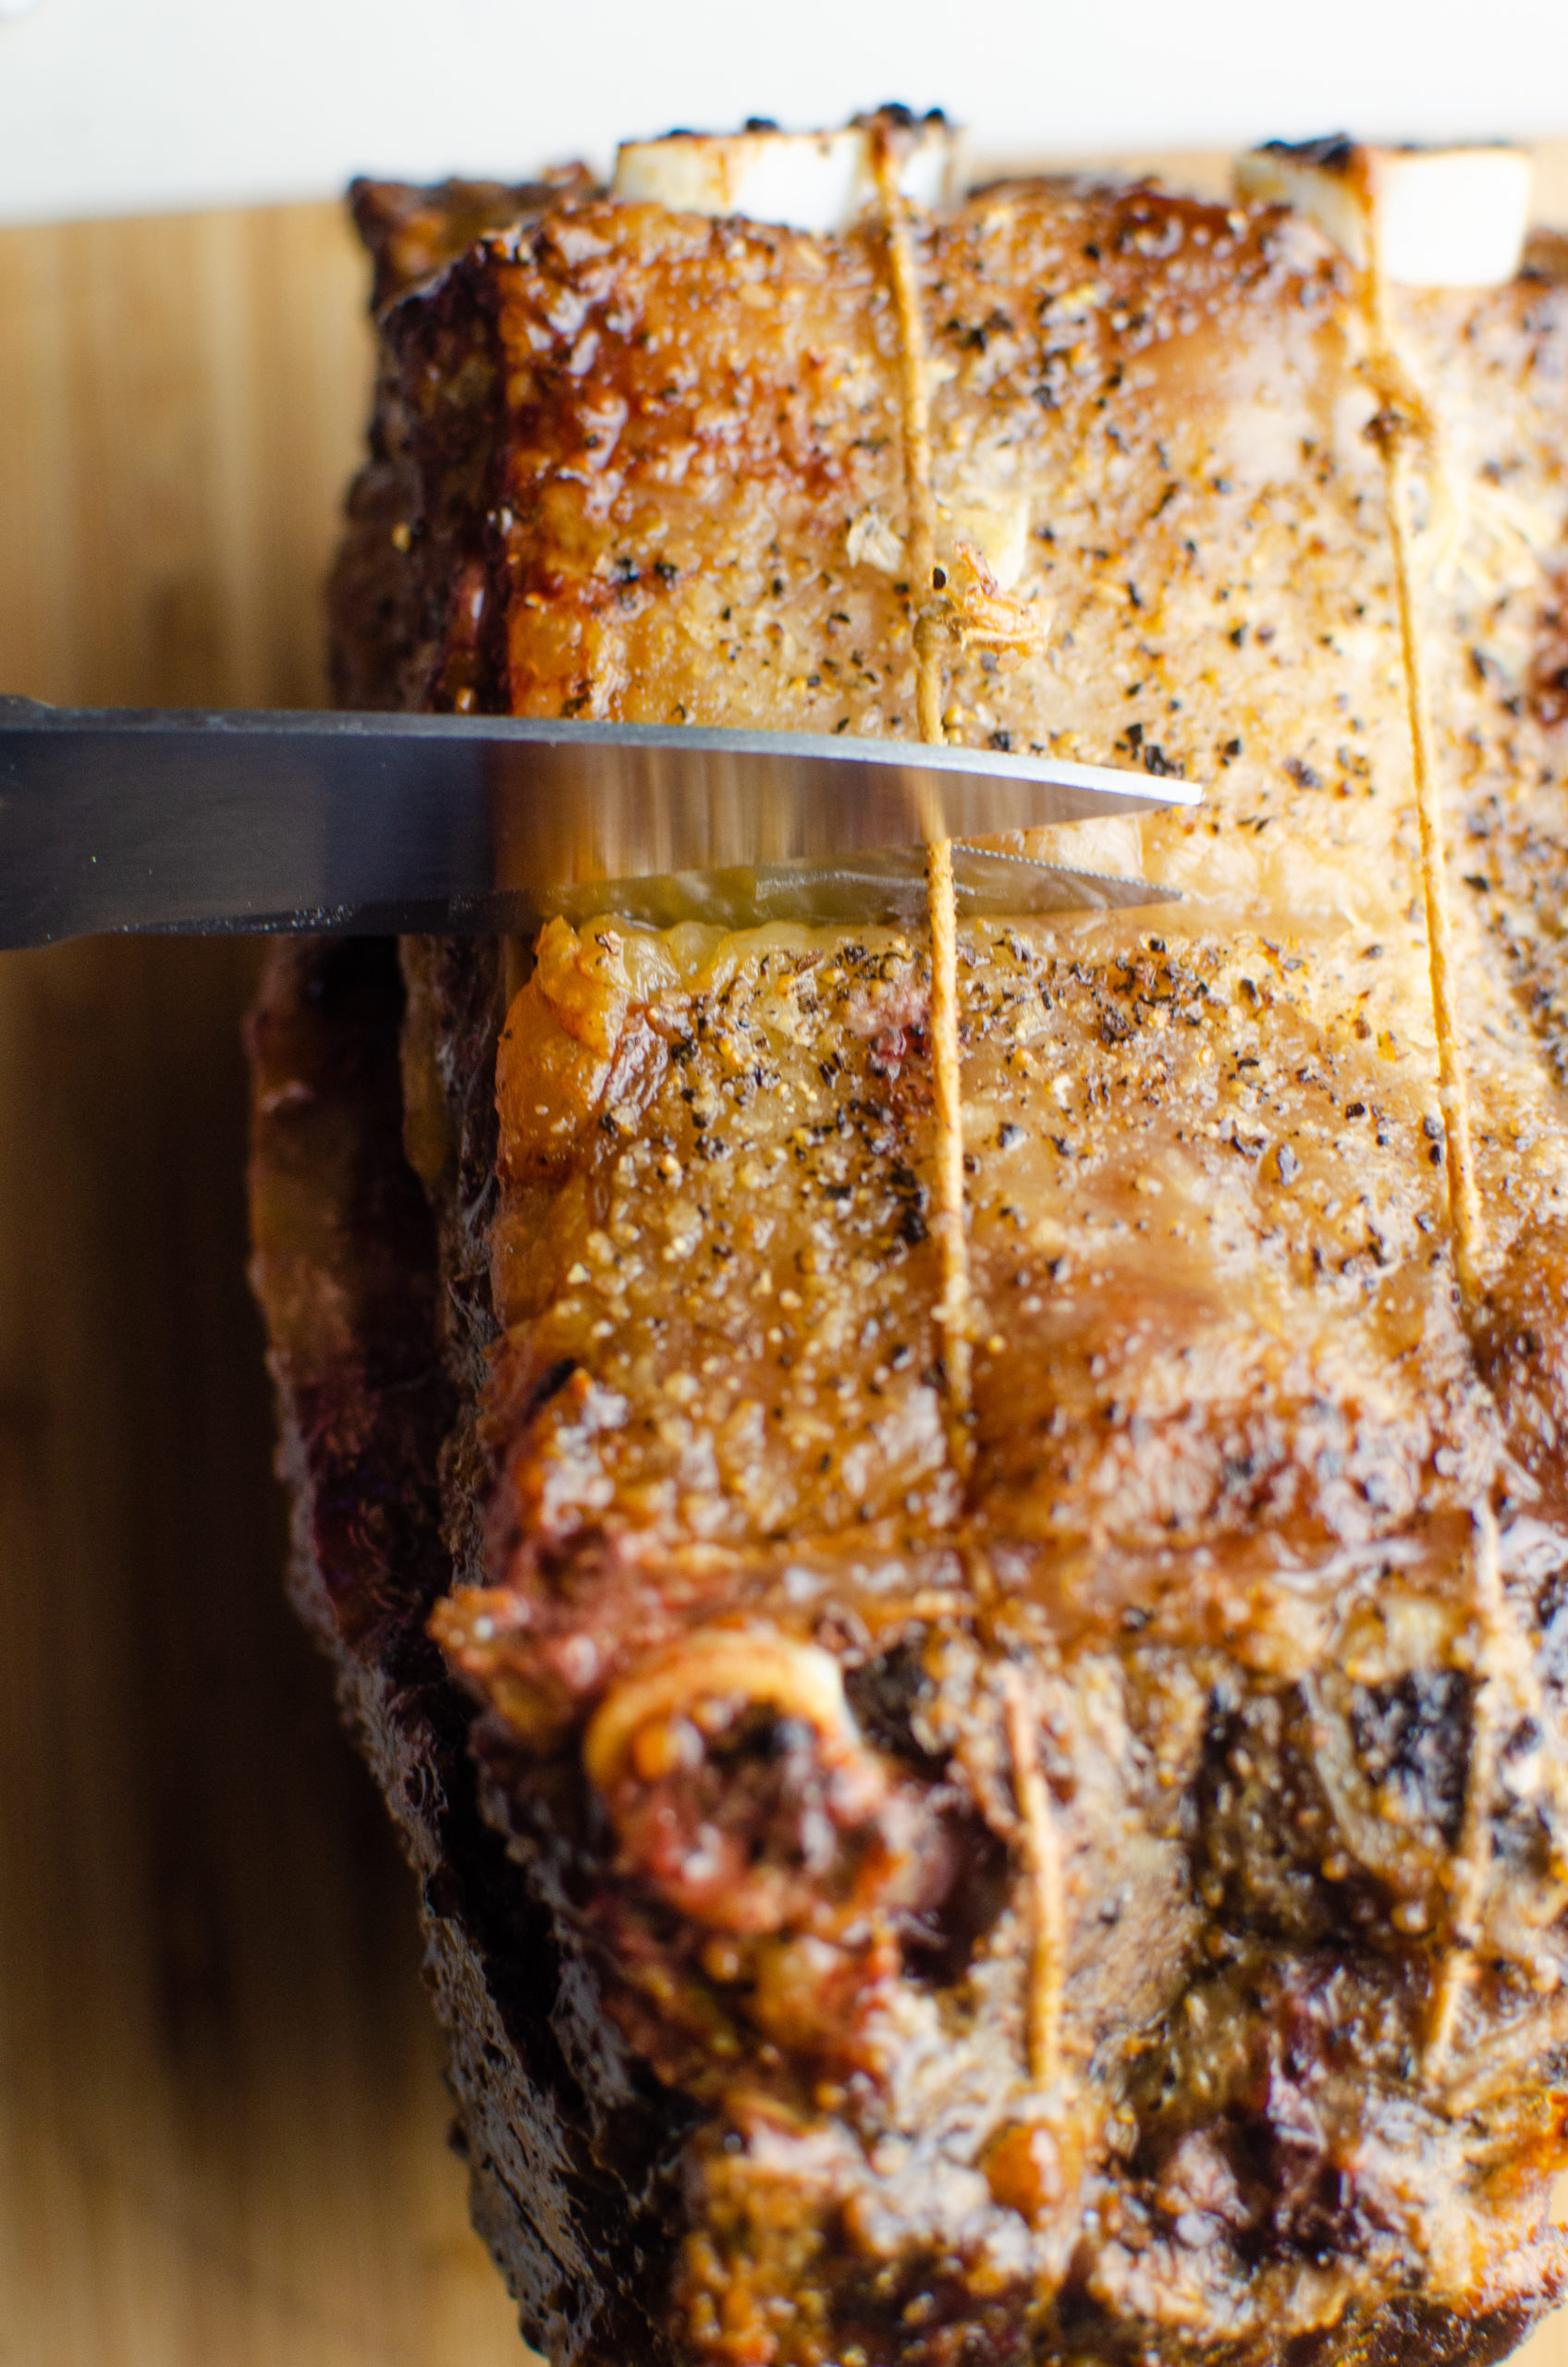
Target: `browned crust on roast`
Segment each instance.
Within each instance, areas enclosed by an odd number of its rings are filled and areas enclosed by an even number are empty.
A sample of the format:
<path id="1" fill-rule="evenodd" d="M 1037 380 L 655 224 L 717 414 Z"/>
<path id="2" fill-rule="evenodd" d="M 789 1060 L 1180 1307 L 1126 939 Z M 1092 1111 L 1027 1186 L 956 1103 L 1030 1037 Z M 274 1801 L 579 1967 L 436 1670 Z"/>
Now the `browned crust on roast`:
<path id="1" fill-rule="evenodd" d="M 449 1581 L 450 1563 L 439 1531 L 434 1468 L 450 1435 L 450 1387 L 430 1348 L 435 1327 L 435 1252 L 422 1197 L 401 1157 L 397 1060 L 402 998 L 389 946 L 287 947 L 275 954 L 249 1032 L 256 1085 L 251 1185 L 257 1243 L 253 1277 L 269 1321 L 281 1428 L 279 1467 L 294 1502 L 290 1592 L 337 1669 L 344 1713 L 384 1791 L 420 1885 L 427 1968 L 452 2050 L 451 2076 L 477 2224 L 519 2300 L 525 2332 L 555 2360 L 601 2367 L 645 2367 L 674 2356 L 658 2326 L 672 2196 L 644 2172 L 640 2200 L 631 2165 L 681 2143 L 686 2115 L 668 2092 L 624 2096 L 619 2111 L 594 2110 L 563 2058 L 557 1940 L 476 1805 L 472 1764 L 463 1748 L 468 1712 L 422 1632 L 427 1606 Z M 1291 2345 L 1291 2367 L 1354 2354 L 1395 2367 L 1487 2367 L 1522 2337 L 1545 2296 L 1467 2316 L 1408 2299 Z M 450 1041 L 461 1042 L 491 995 L 484 963 L 459 948 L 430 949 L 443 979 Z M 1060 2356 L 1105 2356 L 1106 2321 L 1095 2314 L 1060 2329 Z M 564 2016 L 570 2045 L 593 2044 L 594 2008 L 578 1982 Z M 484 1132 L 483 1056 L 464 1082 Z M 486 1327 L 472 1308 L 459 1318 L 472 1334 Z M 994 2357 L 1011 2357 L 1000 2318 Z"/>
<path id="2" fill-rule="evenodd" d="M 668 1066 L 742 1136 L 722 1051 L 727 1019 L 702 995 L 647 1001 L 606 1027 L 601 1076 L 592 993 L 512 1008 L 514 1041 L 568 1081 L 559 1108 L 530 1090 L 500 1164 L 512 1199 L 496 1233 L 492 957 L 435 944 L 407 951 L 412 1153 L 441 1212 L 437 1324 L 458 1408 L 442 1444 L 447 1541 L 463 1582 L 486 1581 L 437 1620 L 454 1662 L 488 1706 L 473 1737 L 485 1806 L 545 1907 L 559 1953 L 554 2037 L 618 2143 L 682 2144 L 686 2227 L 674 2299 L 652 2311 L 682 2358 L 1439 2360 L 1495 2355 L 1557 2290 L 1562 2246 L 1539 2225 L 1560 2139 L 1550 2016 L 1513 1980 L 1502 1947 L 1474 1983 L 1465 2041 L 1485 2107 L 1423 2086 L 1421 2031 L 1447 1926 L 1438 1894 L 1464 1831 L 1478 1685 L 1448 1648 L 1393 1678 L 1341 1678 L 1328 1633 L 1256 1631 L 1246 1554 L 1278 1536 L 1292 1555 L 1293 1617 L 1320 1578 L 1333 1611 L 1336 1558 L 1398 1546 L 1418 1613 L 1467 1616 L 1466 1511 L 1501 1468 L 1492 1391 L 1537 1513 L 1557 1518 L 1559 1370 L 1568 1368 L 1559 1190 L 1511 1121 L 1557 1113 L 1557 939 L 1540 917 L 1566 871 L 1553 713 L 1562 617 L 1491 614 L 1462 590 L 1441 629 L 1472 639 L 1471 680 L 1444 681 L 1470 834 L 1488 843 L 1460 914 L 1498 1269 L 1468 1343 L 1449 1291 L 1416 1066 L 1382 1090 L 1419 975 L 1398 879 L 1403 758 L 1387 656 L 1367 611 L 1388 598 L 1343 266 L 1279 214 L 1201 208 L 1147 192 L 1020 187 L 991 192 L 921 239 L 937 380 L 938 490 L 961 507 L 972 429 L 987 470 L 1012 441 L 1035 450 L 1051 488 L 1030 567 L 1058 611 L 1060 666 L 1044 698 L 1037 680 L 955 653 L 949 692 L 963 736 L 1218 774 L 1207 816 L 1146 837 L 1146 864 L 1214 895 L 1214 916 L 1174 927 L 991 949 L 970 998 L 970 1060 L 1008 1016 L 985 1005 L 986 961 L 1053 1012 L 1062 1072 L 1092 1134 L 1108 1096 L 1137 1086 L 1144 1119 L 1280 1284 L 1280 1355 L 1316 1294 L 1388 1308 L 1439 1385 L 1372 1404 L 1377 1374 L 1173 1395 L 1158 1371 L 1196 1306 L 1178 1250 L 1143 1277 L 1168 1325 L 1134 1322 L 1136 1263 L 1085 1238 L 1010 1305 L 1034 1365 L 1010 1379 L 1002 1329 L 978 1361 L 982 1495 L 977 1531 L 1064 1737 L 1075 1692 L 1105 1679 L 1127 1706 L 1121 1763 L 1110 1779 L 1075 1740 L 1051 1740 L 1058 1815 L 1082 1869 L 1107 1873 L 1135 1845 L 1140 1888 L 1109 1971 L 1081 1902 L 1071 1973 L 1086 2093 L 1096 2080 L 1134 2130 L 1114 2160 L 1088 2162 L 1077 2252 L 1053 2253 L 1002 2124 L 994 2151 L 962 2150 L 974 2100 L 846 2103 L 836 2083 L 870 2042 L 853 2013 L 812 2018 L 759 1957 L 740 1972 L 645 1850 L 630 1778 L 617 1794 L 584 1783 L 582 1726 L 610 1681 L 653 1659 L 696 1620 L 736 1610 L 831 1643 L 876 1737 L 907 1852 L 891 1869 L 893 1919 L 974 1919 L 949 1861 L 981 1866 L 986 1846 L 1018 1861 L 1006 1767 L 986 1772 L 985 1655 L 971 1620 L 927 1624 L 947 1657 L 919 1723 L 854 1625 L 876 1589 L 845 1571 L 843 1613 L 813 1627 L 809 1567 L 832 1558 L 835 1517 L 796 1509 L 752 1531 L 731 1503 L 687 1534 L 621 1518 L 648 1478 L 646 1383 L 599 1371 L 595 1220 L 610 1221 L 619 1143 L 655 1132 L 676 1171 L 724 1151 L 681 1108 Z M 404 294 L 386 321 L 379 420 L 337 591 L 338 679 L 367 703 L 909 730 L 908 588 L 847 529 L 900 516 L 895 355 L 874 232 L 833 241 L 582 199 L 459 251 L 458 202 L 387 204 L 372 226 L 405 282 L 449 234 L 452 261 Z M 1501 438 L 1478 473 L 1552 498 L 1562 473 L 1560 258 L 1538 243 L 1515 288 L 1481 300 L 1415 299 L 1402 319 L 1418 362 L 1459 374 Z M 1233 1010 L 1208 985 L 1270 895 L 1268 854 L 1323 846 L 1384 891 L 1404 987 L 1351 966 L 1387 948 L 1292 915 L 1248 938 Z M 913 1223 L 882 1246 L 919 1275 L 924 985 L 866 1048 L 821 1064 L 827 1092 L 896 1134 Z M 1413 1816 L 1401 1865 L 1334 1868 L 1334 1748 L 1393 1766 Z M 949 1597 L 968 1582 L 950 1548 L 951 1507 L 924 1479 L 871 1541 Z M 1401 1185 L 1365 1240 L 1314 1228 L 1363 1120 Z M 1065 1218 L 1131 1146 L 1066 1139 L 1060 1163 L 1020 1192 Z M 983 1296 L 1022 1280 L 984 1143 L 973 1188 Z M 1509 1563 L 1560 1725 L 1557 1580 Z M 1018 1998 L 994 1979 L 976 2017 L 1017 2055 Z M 898 1958 L 856 1941 L 832 1978 L 874 1988 Z M 493 1365 L 489 1257 L 507 1278 L 511 1336 Z M 935 2193 L 983 2168 L 991 2199 L 945 2218 Z M 1546 1846 L 1514 1809 L 1482 1817 L 1528 1858 Z M 493 2180 L 479 2211 L 505 2251 L 507 2190 Z M 878 2159 L 886 2113 L 913 2148 L 903 2166 Z M 1463 2306 L 1415 2300 L 1434 2261 Z M 1252 421 L 1231 481 L 1227 401 Z M 641 2059 L 672 2084 L 624 2091 L 624 2063 Z M 1016 1088 L 1048 1169 L 1052 1127 Z M 1042 2240 L 1023 2262 L 998 2214 Z M 1473 2254 L 1466 2195 L 1491 2215 Z M 629 1243 L 657 1202 L 622 1207 Z M 553 1120 L 568 1109 L 581 1137 L 563 1152 Z"/>
<path id="3" fill-rule="evenodd" d="M 291 944 L 275 950 L 247 1034 L 254 1082 L 251 1184 L 254 1285 L 267 1320 L 279 1419 L 278 1469 L 291 1498 L 290 1598 L 334 1665 L 343 1715 L 383 1792 L 419 1886 L 426 1971 L 449 2044 L 455 2137 L 469 2164 L 474 2217 L 518 2301 L 523 2332 L 554 2361 L 599 2367 L 655 2367 L 671 2354 L 657 2324 L 671 2204 L 668 2168 L 683 2117 L 648 2109 L 626 2076 L 619 2042 L 579 2008 L 562 2015 L 560 1959 L 546 1918 L 479 1809 L 466 1710 L 423 1629 L 430 1604 L 450 1583 L 451 1561 L 441 1533 L 437 1466 L 452 1425 L 453 1390 L 436 1352 L 437 1254 L 427 1201 L 402 1156 L 399 1037 L 404 999 L 393 944 L 372 940 Z"/>
<path id="4" fill-rule="evenodd" d="M 407 448 L 407 417 L 398 373 L 381 358 L 368 433 L 369 452 L 349 490 L 345 534 L 334 568 L 330 595 L 329 671 L 335 705 L 361 711 L 423 705 L 448 619 L 452 584 L 447 547 L 441 542 L 432 567 L 412 542 L 429 532 L 419 473 Z M 514 184 L 453 178 L 433 188 L 364 178 L 354 181 L 349 193 L 353 218 L 373 262 L 372 311 L 378 315 L 442 271 L 484 235 L 513 229 L 551 205 L 594 194 L 594 185 L 585 167 L 571 165 L 535 181 Z"/>

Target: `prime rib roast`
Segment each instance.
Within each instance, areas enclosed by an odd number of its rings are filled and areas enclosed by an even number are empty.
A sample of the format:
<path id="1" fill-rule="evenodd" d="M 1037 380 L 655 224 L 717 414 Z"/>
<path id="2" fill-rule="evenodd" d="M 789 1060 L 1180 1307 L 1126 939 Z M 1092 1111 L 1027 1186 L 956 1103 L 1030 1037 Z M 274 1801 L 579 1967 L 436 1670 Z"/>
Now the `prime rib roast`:
<path id="1" fill-rule="evenodd" d="M 944 728 L 955 741 L 1186 773 L 1207 802 L 1176 817 L 1078 828 L 1071 859 L 1174 884 L 1181 904 L 1057 920 L 965 920 L 958 957 L 974 1382 L 954 1422 L 932 1199 L 931 950 L 923 928 L 550 922 L 535 942 L 301 940 L 277 951 L 252 1021 L 255 1250 L 294 1509 L 294 1596 L 323 1640 L 414 1869 L 475 2212 L 534 2342 L 562 2367 L 959 2367 L 959 2362 L 1490 2361 L 1557 2296 L 1565 2263 L 1550 2189 L 1568 2153 L 1568 257 L 1537 237 L 1515 278 L 1482 291 L 1389 289 L 1390 333 L 1425 411 L 1414 545 L 1446 823 L 1461 1039 L 1483 1227 L 1473 1289 L 1456 1269 L 1379 424 L 1387 413 L 1360 270 L 1299 212 L 1043 179 L 986 188 L 905 219 L 921 299 L 940 567 L 1030 627 L 1003 647 L 954 627 L 943 656 Z M 886 207 L 817 232 L 606 191 L 580 172 L 519 189 L 358 190 L 376 270 L 380 388 L 334 592 L 336 693 L 346 703 L 914 736 L 904 362 Z M 942 129 L 886 117 L 877 135 L 914 154 Z"/>

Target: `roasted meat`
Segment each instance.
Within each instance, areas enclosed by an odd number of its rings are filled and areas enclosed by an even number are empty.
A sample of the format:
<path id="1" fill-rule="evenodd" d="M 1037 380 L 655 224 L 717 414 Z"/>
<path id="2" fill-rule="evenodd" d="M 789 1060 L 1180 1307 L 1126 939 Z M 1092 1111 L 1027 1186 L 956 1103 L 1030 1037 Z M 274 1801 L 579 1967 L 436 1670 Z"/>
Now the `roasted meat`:
<path id="1" fill-rule="evenodd" d="M 381 355 L 369 454 L 350 490 L 345 533 L 332 577 L 330 673 L 336 705 L 359 711 L 419 705 L 432 638 L 441 632 L 447 602 L 437 594 L 435 613 L 426 616 L 424 582 L 410 560 L 409 521 L 421 511 L 420 485 L 405 457 L 406 431 L 398 374 Z M 535 182 L 512 185 L 452 179 L 433 189 L 360 179 L 349 191 L 353 219 L 372 260 L 372 308 L 377 313 L 439 273 L 482 234 L 514 227 L 567 198 L 591 195 L 595 185 L 584 167 L 571 166 Z"/>
<path id="2" fill-rule="evenodd" d="M 1021 621 L 1011 642 L 953 619 L 942 667 L 952 738 L 1185 773 L 1208 790 L 1197 814 L 1079 830 L 1074 855 L 1181 886 L 1178 909 L 966 926 L 958 960 L 974 1389 L 954 1409 L 935 1220 L 930 948 L 911 930 L 550 923 L 534 946 L 409 942 L 398 987 L 382 954 L 283 954 L 257 1019 L 256 1250 L 298 1509 L 297 1579 L 410 1840 L 483 2226 L 552 2358 L 740 2367 L 955 2367 L 958 2361 L 1491 2359 L 1557 2294 L 1565 2263 L 1549 2191 L 1568 2153 L 1568 1134 L 1564 1133 L 1568 281 L 1550 243 L 1485 293 L 1389 293 L 1401 364 L 1424 410 L 1415 546 L 1446 816 L 1463 1066 L 1485 1223 L 1476 1289 L 1457 1274 L 1382 463 L 1390 405 L 1360 273 L 1299 215 L 1128 187 L 998 186 L 915 223 L 942 579 Z M 822 235 L 619 201 L 569 183 L 496 229 L 426 232 L 444 265 L 385 306 L 376 441 L 349 538 L 398 583 L 373 615 L 353 565 L 338 576 L 337 679 L 375 702 L 914 735 L 903 352 L 881 220 Z"/>

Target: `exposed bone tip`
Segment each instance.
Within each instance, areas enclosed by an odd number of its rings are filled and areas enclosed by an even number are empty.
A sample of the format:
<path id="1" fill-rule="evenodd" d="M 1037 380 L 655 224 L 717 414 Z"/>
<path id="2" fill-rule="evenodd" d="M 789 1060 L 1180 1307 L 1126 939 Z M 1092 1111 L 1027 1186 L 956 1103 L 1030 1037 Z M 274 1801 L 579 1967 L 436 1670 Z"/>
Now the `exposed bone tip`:
<path id="1" fill-rule="evenodd" d="M 1243 198 L 1288 205 L 1309 217 L 1361 269 L 1370 262 L 1369 229 L 1375 228 L 1383 276 L 1388 282 L 1417 287 L 1483 287 L 1509 281 L 1520 268 L 1528 222 L 1533 170 L 1526 152 L 1501 144 L 1419 148 L 1360 143 L 1339 136 L 1298 143 L 1270 142 L 1236 159 L 1235 186 Z"/>
<path id="2" fill-rule="evenodd" d="M 873 141 L 879 130 L 896 153 L 898 185 L 910 202 L 926 209 L 952 202 L 962 193 L 962 134 L 937 110 L 921 117 L 903 108 L 886 108 L 832 131 L 791 132 L 755 118 L 733 134 L 671 133 L 660 139 L 625 143 L 619 151 L 611 195 L 620 202 L 658 203 L 670 210 L 717 218 L 733 215 L 812 233 L 829 234 L 847 228 L 878 202 Z"/>

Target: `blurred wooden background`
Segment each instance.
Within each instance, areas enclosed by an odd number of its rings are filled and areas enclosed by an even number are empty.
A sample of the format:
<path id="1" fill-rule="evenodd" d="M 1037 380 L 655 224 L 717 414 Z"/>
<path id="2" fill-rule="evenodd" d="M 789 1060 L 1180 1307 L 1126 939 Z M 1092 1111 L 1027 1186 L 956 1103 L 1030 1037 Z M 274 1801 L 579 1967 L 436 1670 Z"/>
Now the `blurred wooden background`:
<path id="1" fill-rule="evenodd" d="M 244 1088 L 238 1029 L 257 959 L 251 944 L 100 941 L 0 961 L 0 2361 L 30 2367 L 518 2367 L 525 2360 L 503 2287 L 467 2224 L 465 2175 L 448 2150 L 439 2037 L 420 1980 L 412 1889 L 370 1782 L 337 1730 L 327 1674 L 282 1602 L 283 1513 L 270 1472 L 271 1412 L 244 1269 Z M 363 422 L 369 358 L 360 262 L 337 207 L 276 210 L 0 234 L 0 688 L 75 703 L 307 705 L 321 700 L 322 581 Z"/>
<path id="2" fill-rule="evenodd" d="M 438 2036 L 420 1982 L 412 1892 L 370 1783 L 337 1732 L 327 1676 L 282 1604 L 283 1510 L 270 1474 L 271 1413 L 244 1271 L 244 1093 L 238 1029 L 257 959 L 251 945 L 104 941 L 0 959 L 0 2361 L 23 2367 L 522 2367 L 506 2295 L 467 2224 L 464 2177 L 447 2149 Z M 366 408 L 369 360 L 361 265 L 337 207 L 299 207 L 0 233 L 0 689 L 83 704 L 309 705 L 321 699 L 322 584 Z M 1568 223 L 1568 146 L 1545 156 L 1542 216 Z M 1536 2336 L 1534 2367 L 1568 2367 L 1562 2320 Z M 1219 189 L 1223 168 L 1182 161 L 1181 176 Z"/>

